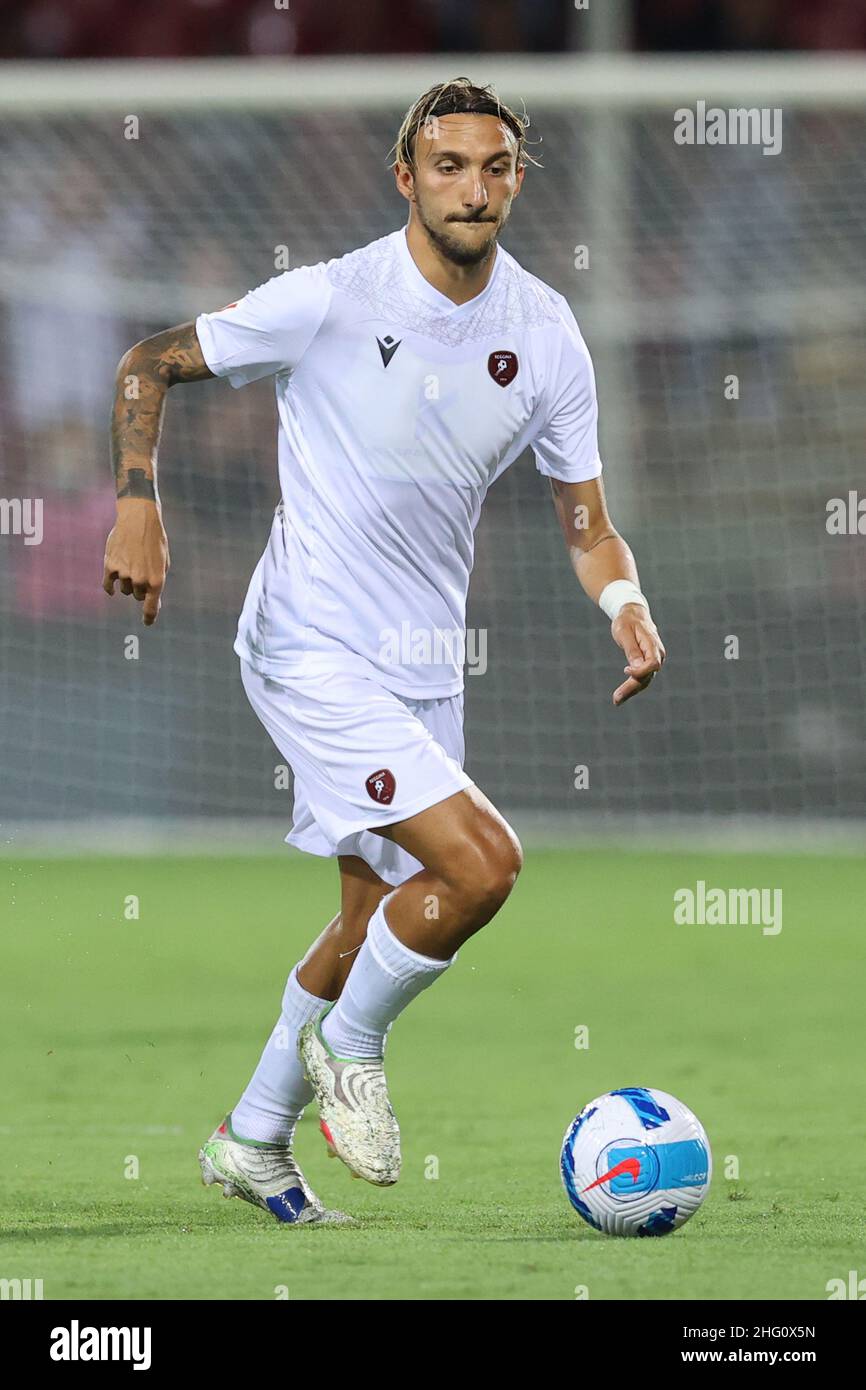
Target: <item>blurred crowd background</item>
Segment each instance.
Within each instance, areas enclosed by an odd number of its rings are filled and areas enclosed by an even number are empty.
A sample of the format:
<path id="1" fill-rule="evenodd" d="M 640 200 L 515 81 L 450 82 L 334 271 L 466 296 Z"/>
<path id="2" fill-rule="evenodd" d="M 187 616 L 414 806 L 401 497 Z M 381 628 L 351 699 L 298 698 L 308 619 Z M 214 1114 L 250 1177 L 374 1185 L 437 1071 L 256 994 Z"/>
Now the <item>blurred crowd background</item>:
<path id="1" fill-rule="evenodd" d="M 525 266 L 568 296 L 593 352 L 600 390 L 602 451 L 614 517 L 633 544 L 671 659 L 651 694 L 618 713 L 608 703 L 622 664 L 574 582 L 546 490 L 527 456 L 491 491 L 480 528 L 468 623 L 489 632 L 489 672 L 467 679 L 468 769 L 504 809 L 646 816 L 646 812 L 862 816 L 866 770 L 864 541 L 826 534 L 825 502 L 862 484 L 866 410 L 866 107 L 787 109 L 783 153 L 674 145 L 670 110 L 583 113 L 540 103 L 529 112 L 543 170 L 531 169 L 502 242 Z M 404 109 L 384 92 L 380 111 L 220 111 L 148 111 L 139 140 L 124 140 L 117 112 L 4 112 L 0 128 L 0 496 L 45 498 L 43 544 L 0 543 L 0 817 L 289 814 L 273 783 L 274 754 L 245 703 L 231 646 L 237 615 L 277 497 L 273 386 L 206 383 L 172 392 L 162 453 L 162 493 L 174 562 L 159 628 L 144 633 L 130 599 L 109 601 L 100 589 L 102 548 L 114 514 L 106 426 L 116 364 L 131 342 L 226 302 L 273 274 L 277 247 L 293 267 L 339 256 L 406 221 L 386 160 Z M 293 0 L 289 12 L 244 0 L 183 0 L 152 7 L 102 0 L 7 2 L 0 15 L 0 51 L 7 59 L 466 51 L 550 52 L 575 43 L 575 7 L 548 1 L 341 3 Z M 857 0 L 637 0 L 630 19 L 638 48 L 742 50 L 861 46 L 865 6 Z M 591 767 L 592 798 L 574 792 L 573 767 Z M 742 642 L 738 662 L 721 657 L 728 634 Z M 140 659 L 124 659 L 126 635 L 141 636 Z M 741 382 L 738 402 L 722 394 L 727 373 Z M 589 267 L 576 268 L 576 246 L 590 247 Z"/>
<path id="2" fill-rule="evenodd" d="M 583 46 L 587 28 L 575 23 L 575 0 L 364 0 L 364 4 L 337 0 L 210 0 L 173 0 L 166 4 L 133 5 L 127 0 L 5 0 L 0 17 L 0 58 L 149 58 L 236 55 L 313 55 L 462 52 L 559 52 Z M 866 6 L 862 0 L 630 0 L 626 15 L 633 47 L 640 51 L 779 51 L 805 49 L 856 49 L 866 47 Z"/>

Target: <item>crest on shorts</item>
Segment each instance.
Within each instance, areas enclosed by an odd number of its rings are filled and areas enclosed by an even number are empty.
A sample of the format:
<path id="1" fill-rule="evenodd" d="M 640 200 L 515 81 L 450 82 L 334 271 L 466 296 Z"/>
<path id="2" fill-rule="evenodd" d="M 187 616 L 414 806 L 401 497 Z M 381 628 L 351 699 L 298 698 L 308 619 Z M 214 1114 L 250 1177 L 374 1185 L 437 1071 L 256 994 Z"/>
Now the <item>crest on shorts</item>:
<path id="1" fill-rule="evenodd" d="M 379 803 L 387 805 L 391 803 L 396 789 L 396 781 L 394 775 L 389 769 L 385 768 L 375 772 L 366 779 L 365 785 L 370 798 Z"/>
<path id="2" fill-rule="evenodd" d="M 488 359 L 488 371 L 494 381 L 502 387 L 509 385 L 517 375 L 519 365 L 516 353 L 510 350 L 502 350 L 491 353 Z"/>

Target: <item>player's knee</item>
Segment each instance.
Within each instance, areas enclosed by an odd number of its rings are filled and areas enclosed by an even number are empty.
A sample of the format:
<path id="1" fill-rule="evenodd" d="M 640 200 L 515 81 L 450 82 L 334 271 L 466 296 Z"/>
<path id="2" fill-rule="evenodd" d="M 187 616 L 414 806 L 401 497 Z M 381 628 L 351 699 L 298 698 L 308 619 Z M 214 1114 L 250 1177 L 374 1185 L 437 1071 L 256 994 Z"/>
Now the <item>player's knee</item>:
<path id="1" fill-rule="evenodd" d="M 471 841 L 461 856 L 463 892 L 473 908 L 488 920 L 502 905 L 510 894 L 523 863 L 522 849 L 513 831 L 504 823 L 494 836 L 487 832 L 482 839 Z"/>

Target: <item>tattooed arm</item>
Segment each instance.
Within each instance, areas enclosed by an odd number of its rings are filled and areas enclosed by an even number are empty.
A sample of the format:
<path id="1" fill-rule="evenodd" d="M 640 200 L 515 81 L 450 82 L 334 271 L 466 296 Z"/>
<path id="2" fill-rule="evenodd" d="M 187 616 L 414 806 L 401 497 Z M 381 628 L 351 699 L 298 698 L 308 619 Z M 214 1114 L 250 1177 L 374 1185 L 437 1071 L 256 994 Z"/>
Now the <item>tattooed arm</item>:
<path id="1" fill-rule="evenodd" d="M 143 622 L 150 626 L 157 618 L 169 563 L 168 543 L 163 525 L 157 483 L 157 453 L 167 390 L 176 383 L 202 380 L 213 376 L 203 358 L 193 322 L 169 329 L 137 344 L 126 353 L 118 367 L 111 426 L 111 448 L 117 495 L 117 521 L 106 542 L 103 588 L 111 595 L 118 580 L 121 592 L 143 602 Z"/>

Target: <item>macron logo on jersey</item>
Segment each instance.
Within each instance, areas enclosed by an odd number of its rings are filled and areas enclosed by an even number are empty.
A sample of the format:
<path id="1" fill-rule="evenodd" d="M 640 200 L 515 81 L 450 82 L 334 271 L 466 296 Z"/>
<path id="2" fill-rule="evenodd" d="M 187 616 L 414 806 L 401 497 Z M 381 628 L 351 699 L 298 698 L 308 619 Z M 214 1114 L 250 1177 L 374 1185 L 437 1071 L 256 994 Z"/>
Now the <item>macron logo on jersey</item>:
<path id="1" fill-rule="evenodd" d="M 376 340 L 381 354 L 383 365 L 386 369 L 402 340 L 395 341 L 391 335 L 387 335 L 384 340 Z"/>

